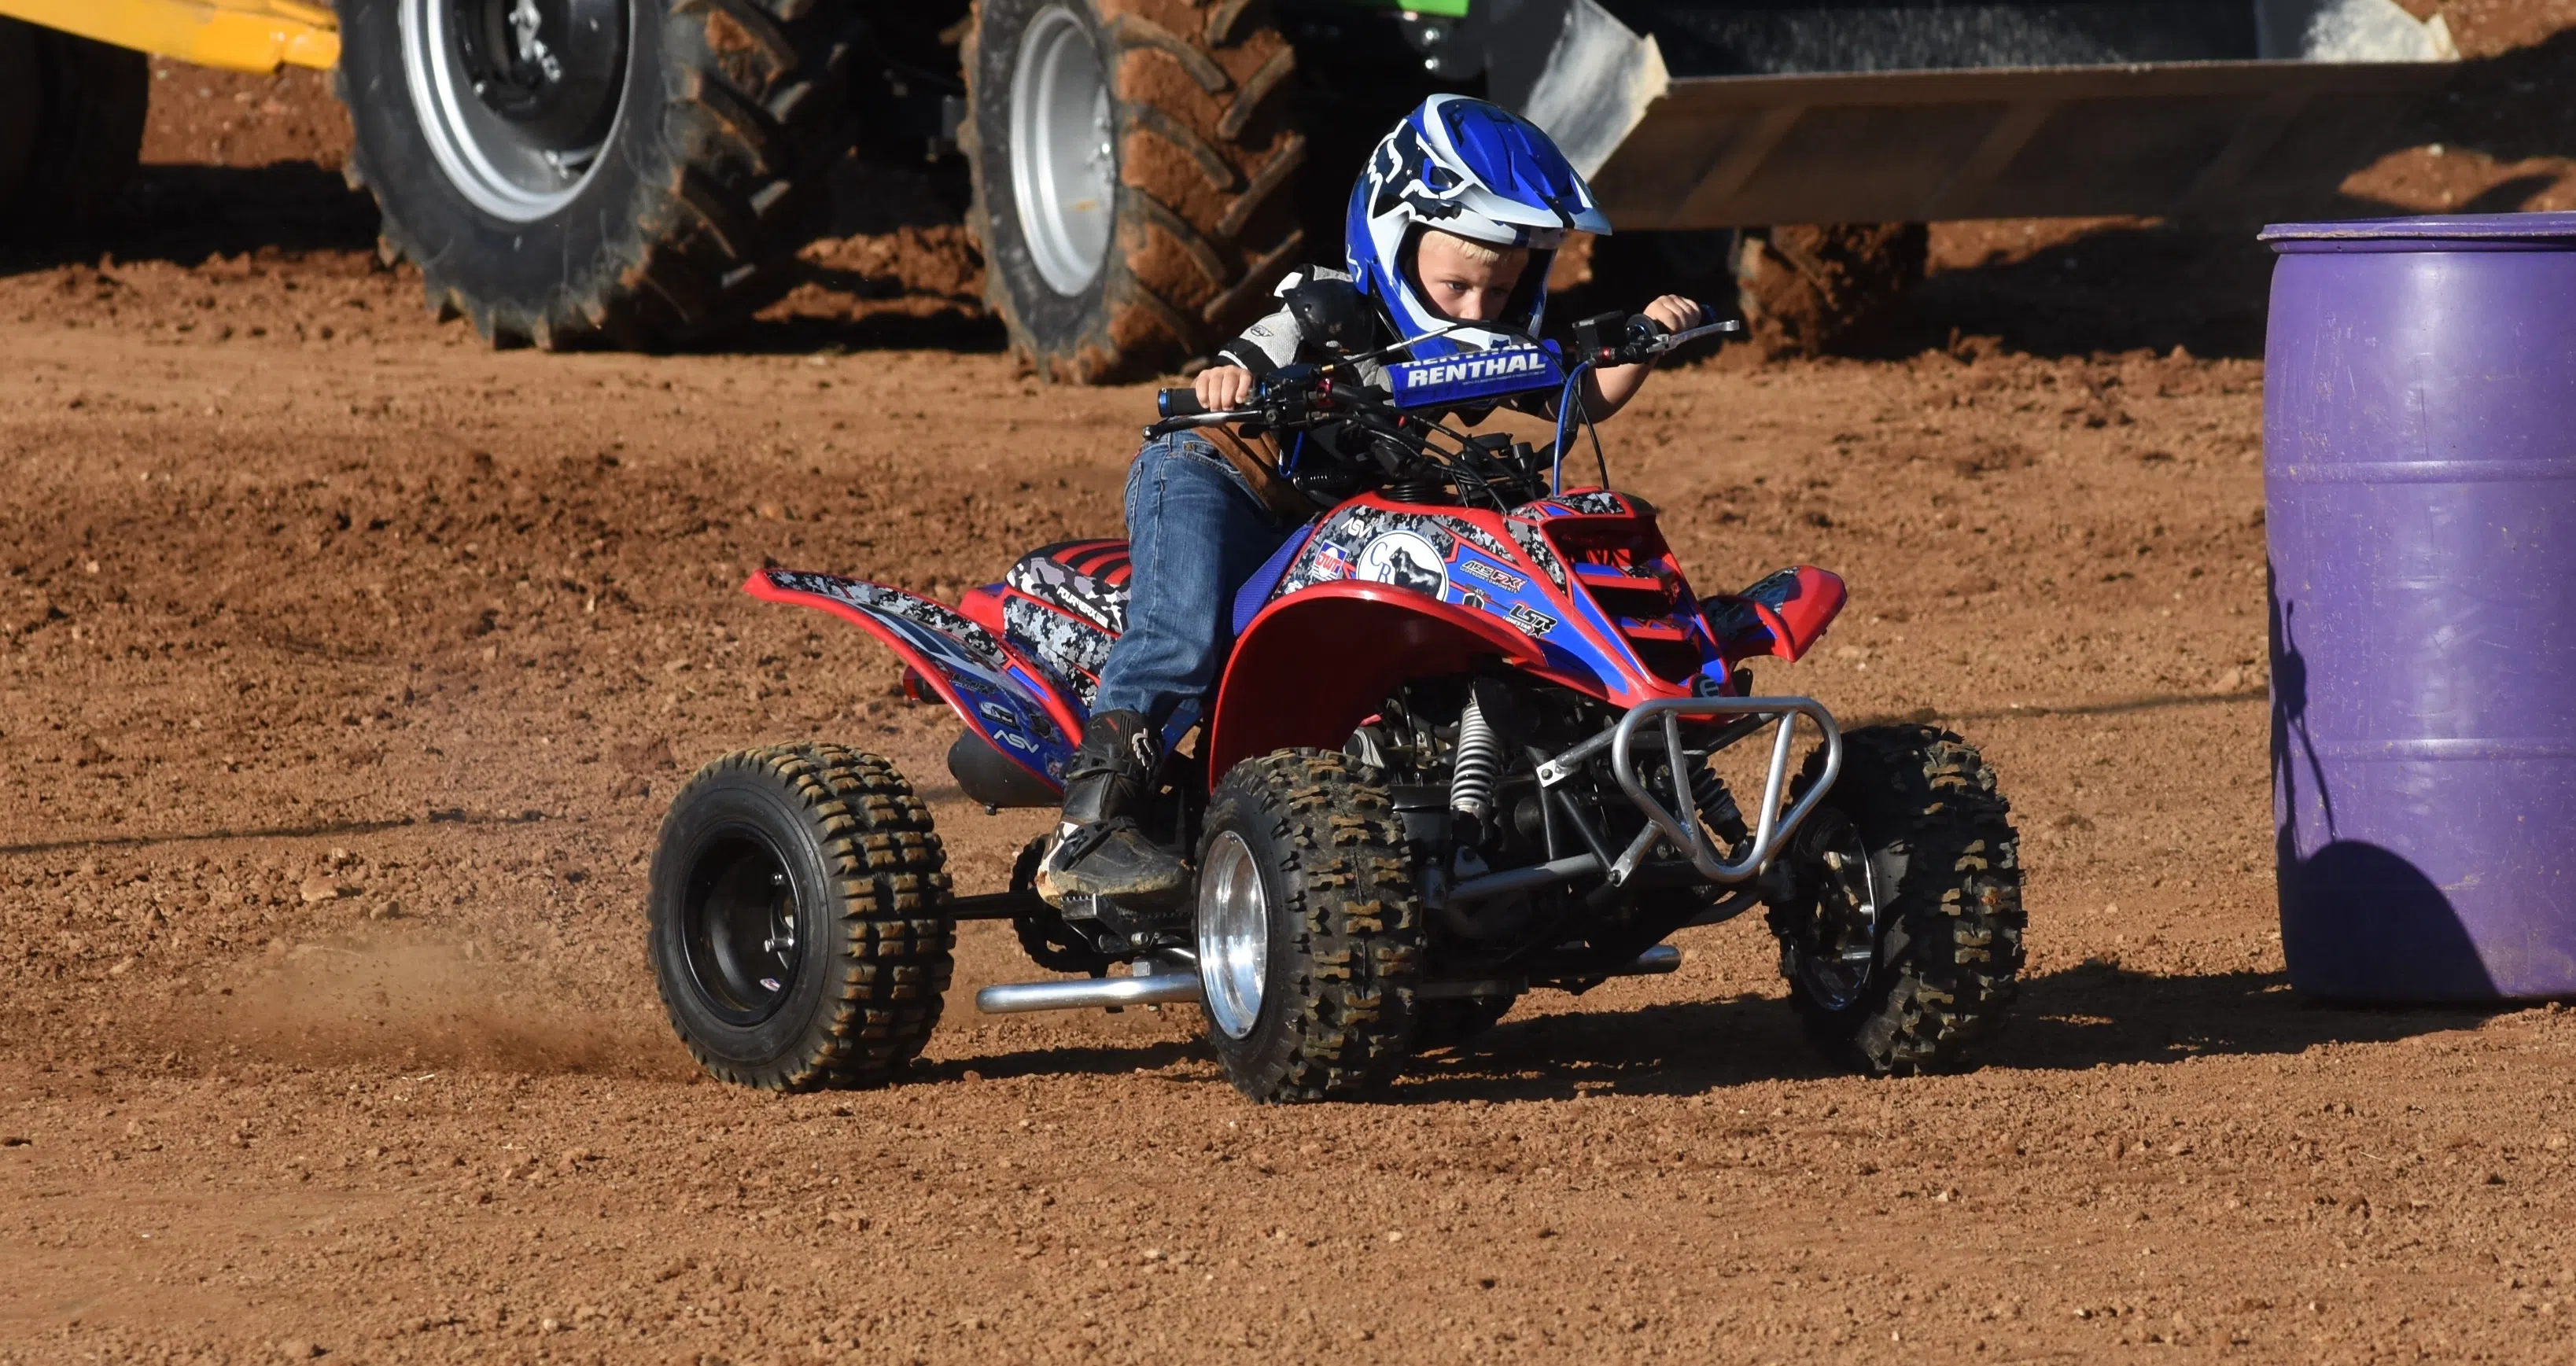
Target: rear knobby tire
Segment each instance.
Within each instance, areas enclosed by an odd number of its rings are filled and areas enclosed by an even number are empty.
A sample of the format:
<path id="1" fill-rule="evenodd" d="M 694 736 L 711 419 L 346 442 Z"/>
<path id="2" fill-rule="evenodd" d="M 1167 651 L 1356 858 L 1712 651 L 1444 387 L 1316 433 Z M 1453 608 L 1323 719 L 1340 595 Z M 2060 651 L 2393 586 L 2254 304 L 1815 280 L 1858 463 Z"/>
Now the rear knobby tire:
<path id="1" fill-rule="evenodd" d="M 0 206 L 0 242 L 35 245 L 58 243 L 85 227 L 111 202 L 135 169 L 147 117 L 151 81 L 147 57 L 143 53 L 0 17 Z"/>
<path id="2" fill-rule="evenodd" d="M 429 308 L 442 319 L 462 315 L 490 344 L 558 349 L 601 344 L 642 349 L 689 342 L 741 321 L 792 284 L 795 252 L 824 226 L 826 169 L 847 146 L 848 127 L 840 118 L 844 71 L 857 36 L 854 5 L 806 0 L 630 0 L 621 7 L 629 26 L 615 114 L 585 178 L 552 208 L 493 211 L 495 182 L 438 157 L 436 103 L 417 100 L 405 58 L 401 11 L 423 0 L 341 0 L 343 55 L 334 83 L 353 120 L 354 146 L 345 168 L 351 184 L 372 191 L 383 213 L 383 254 L 419 265 Z M 466 0 L 425 0 L 464 11 Z"/>
<path id="3" fill-rule="evenodd" d="M 1793 1004 L 1821 1049 L 1875 1076 L 1902 1075 L 1959 1069 L 1970 1062 L 1973 1045 L 2001 1022 L 2016 991 L 2024 926 L 2016 834 L 1993 774 L 1975 749 L 1952 732 L 1929 726 L 1897 725 L 1847 732 L 1841 775 L 1791 849 L 1802 894 L 1770 909 Z M 1845 937 L 1833 930 L 1834 877 L 1823 856 L 1841 849 L 1847 885 L 1860 885 L 1852 856 L 1864 850 L 1878 908 L 1873 933 Z M 1811 756 L 1793 790 L 1806 792 L 1821 774 L 1822 753 Z M 1833 950 L 1847 945 L 1858 962 L 1846 968 Z"/>
<path id="4" fill-rule="evenodd" d="M 978 0 L 962 52 L 970 108 L 959 139 L 972 164 L 972 224 L 987 260 L 986 295 L 1024 357 L 1047 378 L 1082 383 L 1120 382 L 1166 372 L 1264 311 L 1272 284 L 1297 260 L 1306 240 L 1296 224 L 1293 183 L 1307 146 L 1289 120 L 1294 52 L 1272 23 L 1267 0 Z M 1066 232 L 1071 248 L 1049 247 L 1045 223 L 1074 221 L 1023 203 L 1019 188 L 1030 171 L 1014 163 L 1030 150 L 1013 135 L 1014 87 L 1024 70 L 1048 69 L 1049 42 L 1067 40 L 1066 59 L 1092 60 L 1107 89 L 1113 174 L 1109 223 L 1086 219 Z M 1062 202 L 1088 205 L 1090 195 L 1068 193 Z"/>
<path id="5" fill-rule="evenodd" d="M 739 751 L 708 764 L 679 792 L 665 821 L 650 876 L 650 956 L 666 1013 L 683 1042 L 710 1075 L 741 1085 L 784 1092 L 892 1081 L 924 1045 L 938 1019 L 952 967 L 953 921 L 941 912 L 950 885 L 929 813 L 903 778 L 883 759 L 826 743 Z M 781 952 L 762 944 L 763 932 L 791 926 L 793 945 Z M 747 922 L 724 912 L 757 903 Z"/>
<path id="6" fill-rule="evenodd" d="M 1404 833 L 1387 793 L 1347 756 L 1335 751 L 1288 750 L 1240 763 L 1214 788 L 1200 846 L 1203 919 L 1221 842 L 1238 838 L 1249 851 L 1267 913 L 1267 946 L 1258 1009 L 1241 1035 L 1231 1034 L 1212 1005 L 1206 1036 L 1228 1080 L 1249 1098 L 1264 1103 L 1355 1099 L 1389 1082 L 1409 1056 L 1423 955 L 1423 920 Z M 1211 958 L 1202 940 L 1203 974 Z"/>

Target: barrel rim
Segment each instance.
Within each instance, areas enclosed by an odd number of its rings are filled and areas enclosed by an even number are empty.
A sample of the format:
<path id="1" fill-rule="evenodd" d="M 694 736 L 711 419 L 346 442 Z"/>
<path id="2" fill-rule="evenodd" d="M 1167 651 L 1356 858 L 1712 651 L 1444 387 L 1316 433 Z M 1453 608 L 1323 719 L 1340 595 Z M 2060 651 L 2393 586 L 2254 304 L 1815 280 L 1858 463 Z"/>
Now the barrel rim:
<path id="1" fill-rule="evenodd" d="M 2576 212 L 2557 212 L 2437 215 L 2267 225 L 2257 237 L 2278 252 L 2336 251 L 2549 249 L 2576 246 Z"/>

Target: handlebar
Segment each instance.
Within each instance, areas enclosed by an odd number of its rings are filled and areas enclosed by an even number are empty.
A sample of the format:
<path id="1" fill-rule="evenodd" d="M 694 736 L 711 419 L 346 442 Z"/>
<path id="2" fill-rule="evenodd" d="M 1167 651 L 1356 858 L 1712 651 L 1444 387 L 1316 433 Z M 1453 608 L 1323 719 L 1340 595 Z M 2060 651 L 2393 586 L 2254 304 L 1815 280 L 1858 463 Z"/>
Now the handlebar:
<path id="1" fill-rule="evenodd" d="M 1162 388 L 1157 395 L 1157 415 L 1165 419 L 1200 416 L 1207 411 L 1199 401 L 1194 388 Z"/>

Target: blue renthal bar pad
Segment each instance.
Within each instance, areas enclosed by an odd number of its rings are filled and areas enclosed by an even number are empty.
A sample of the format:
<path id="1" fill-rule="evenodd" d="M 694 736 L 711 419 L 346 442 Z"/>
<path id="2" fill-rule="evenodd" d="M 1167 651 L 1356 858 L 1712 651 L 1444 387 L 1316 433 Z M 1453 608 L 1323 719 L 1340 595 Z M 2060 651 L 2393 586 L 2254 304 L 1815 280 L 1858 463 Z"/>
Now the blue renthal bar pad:
<path id="1" fill-rule="evenodd" d="M 1407 408 L 1457 406 L 1535 390 L 1554 389 L 1564 384 L 1564 373 L 1553 345 L 1512 347 L 1428 360 L 1401 363 L 1387 368 L 1389 388 L 1396 406 Z"/>

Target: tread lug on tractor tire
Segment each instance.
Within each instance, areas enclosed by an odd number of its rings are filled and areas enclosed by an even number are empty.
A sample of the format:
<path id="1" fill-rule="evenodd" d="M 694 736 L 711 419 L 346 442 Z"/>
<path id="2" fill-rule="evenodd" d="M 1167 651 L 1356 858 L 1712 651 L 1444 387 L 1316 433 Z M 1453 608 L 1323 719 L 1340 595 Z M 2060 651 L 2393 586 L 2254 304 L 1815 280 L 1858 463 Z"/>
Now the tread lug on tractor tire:
<path id="1" fill-rule="evenodd" d="M 920 1052 L 938 1019 L 953 967 L 954 921 L 942 912 L 950 883 L 929 813 L 900 774 L 882 758 L 825 743 L 751 749 L 719 758 L 698 771 L 676 797 L 662 827 L 650 875 L 649 952 L 660 994 L 673 1027 L 703 1068 L 719 1079 L 762 1090 L 795 1091 L 889 1083 Z"/>
<path id="2" fill-rule="evenodd" d="M 420 266 L 429 310 L 442 319 L 462 316 L 493 346 L 654 348 L 690 342 L 738 323 L 792 285 L 795 252 L 821 230 L 828 211 L 824 172 L 846 148 L 851 129 L 838 116 L 849 58 L 861 35 L 852 6 L 795 0 L 571 0 L 545 11 L 592 35 L 557 52 L 552 82 L 511 67 L 533 95 L 484 74 L 499 58 L 463 37 L 480 24 L 508 45 L 510 0 L 341 0 L 343 53 L 334 88 L 352 114 L 354 145 L 345 170 L 352 187 L 371 190 L 383 214 L 381 255 Z"/>
<path id="3" fill-rule="evenodd" d="M 1771 358 L 1817 356 L 1864 347 L 1883 332 L 1906 295 L 1924 280 L 1928 266 L 1928 227 L 1917 224 L 1780 225 L 1746 232 L 1736 262 L 1736 293 L 1752 341 L 1761 354 Z"/>
<path id="4" fill-rule="evenodd" d="M 1290 119 L 1295 54 L 1272 22 L 1266 0 L 977 0 L 962 51 L 969 105 L 959 142 L 972 163 L 972 224 L 985 256 L 987 299 L 1034 370 L 1051 380 L 1110 384 L 1164 373 L 1262 312 L 1276 279 L 1302 259 L 1308 242 L 1296 219 L 1294 180 L 1307 149 Z"/>
<path id="5" fill-rule="evenodd" d="M 1891 725 L 1847 732 L 1843 766 L 1832 789 L 1791 847 L 1801 891 L 1797 901 L 1769 908 L 1793 1005 L 1825 1052 L 1880 1077 L 1957 1070 L 1970 1064 L 1972 1046 L 2001 1023 L 2016 992 L 2025 925 L 2016 834 L 2006 802 L 1978 751 L 1952 732 L 1929 726 Z M 1812 754 L 1792 789 L 1803 794 L 1821 772 L 1822 751 Z M 1874 916 L 1852 916 L 1847 908 L 1874 904 Z"/>
<path id="6" fill-rule="evenodd" d="M 1200 847 L 1200 899 L 1196 917 L 1208 1041 L 1229 1081 L 1249 1098 L 1264 1103 L 1357 1099 L 1387 1084 L 1410 1056 L 1423 954 L 1423 913 L 1412 875 L 1411 854 L 1389 796 L 1339 751 L 1285 750 L 1236 765 L 1212 792 Z"/>
<path id="7" fill-rule="evenodd" d="M 114 198 L 136 167 L 147 117 L 151 82 L 148 57 L 141 53 L 12 19 L 0 18 L 0 201 L 9 211 L 0 217 L 0 243 L 39 245 L 59 242 L 86 225 Z"/>

